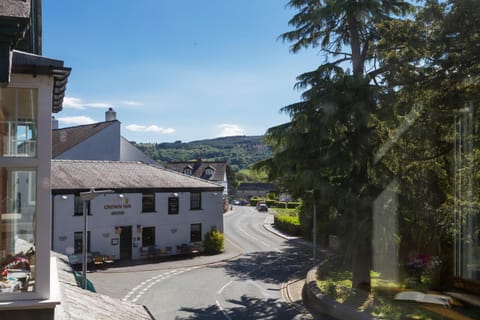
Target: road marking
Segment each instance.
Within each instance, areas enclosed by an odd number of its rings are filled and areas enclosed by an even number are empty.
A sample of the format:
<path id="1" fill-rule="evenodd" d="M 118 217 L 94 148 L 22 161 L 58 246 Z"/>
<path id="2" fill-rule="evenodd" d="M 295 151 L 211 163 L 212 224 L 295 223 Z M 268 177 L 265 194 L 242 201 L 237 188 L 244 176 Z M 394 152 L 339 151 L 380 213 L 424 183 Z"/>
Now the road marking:
<path id="1" fill-rule="evenodd" d="M 149 290 L 155 285 L 164 280 L 169 278 L 192 270 L 201 267 L 199 266 L 191 267 L 177 270 L 177 269 L 172 270 L 168 272 L 158 275 L 144 281 L 129 291 L 121 300 L 124 301 L 130 301 L 135 303 Z"/>
<path id="2" fill-rule="evenodd" d="M 223 307 L 220 303 L 218 299 L 218 297 L 216 300 L 216 304 L 219 308 L 222 313 L 228 320 L 232 320 L 229 316 L 225 311 Z M 229 281 L 229 282 L 222 287 L 222 288 L 217 291 L 217 297 L 221 294 L 224 289 L 230 285 L 233 281 Z"/>
<path id="3" fill-rule="evenodd" d="M 248 238 L 254 240 L 254 241 L 263 245 L 266 247 L 270 247 L 270 245 L 263 240 L 261 240 L 245 230 L 243 227 L 239 226 L 239 230 Z"/>

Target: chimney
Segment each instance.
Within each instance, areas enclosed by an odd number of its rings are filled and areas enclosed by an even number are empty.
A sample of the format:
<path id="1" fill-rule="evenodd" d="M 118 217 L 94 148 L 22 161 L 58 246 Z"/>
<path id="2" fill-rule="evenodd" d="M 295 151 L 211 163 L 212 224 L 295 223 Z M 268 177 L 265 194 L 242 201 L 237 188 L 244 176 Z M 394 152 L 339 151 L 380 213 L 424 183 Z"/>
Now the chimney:
<path id="1" fill-rule="evenodd" d="M 113 109 L 113 108 L 110 107 L 105 113 L 105 121 L 112 121 L 117 120 L 116 117 L 116 113 Z"/>
<path id="2" fill-rule="evenodd" d="M 59 123 L 60 122 L 56 119 L 54 118 L 56 117 L 52 116 L 52 123 L 51 125 L 52 129 L 58 129 Z"/>

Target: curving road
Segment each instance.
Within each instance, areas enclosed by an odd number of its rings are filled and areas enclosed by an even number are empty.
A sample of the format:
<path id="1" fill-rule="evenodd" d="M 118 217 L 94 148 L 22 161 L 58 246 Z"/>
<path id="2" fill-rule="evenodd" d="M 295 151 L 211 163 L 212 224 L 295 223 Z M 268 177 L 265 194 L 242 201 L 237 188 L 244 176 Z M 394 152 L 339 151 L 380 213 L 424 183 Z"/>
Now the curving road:
<path id="1" fill-rule="evenodd" d="M 161 263 L 162 268 L 154 270 L 137 270 L 134 275 L 130 272 L 129 283 L 119 290 L 112 288 L 111 277 L 122 277 L 115 273 L 102 272 L 90 276 L 93 280 L 99 292 L 113 295 L 126 300 L 145 305 L 156 319 L 273 319 L 292 319 L 298 317 L 299 313 L 292 304 L 287 303 L 282 295 L 282 285 L 291 278 L 297 277 L 302 278 L 311 265 L 311 250 L 288 241 L 266 230 L 263 225 L 271 216 L 261 213 L 250 207 L 235 207 L 233 211 L 224 217 L 226 251 L 235 251 L 236 255 L 232 259 L 216 263 L 182 267 L 182 261 Z"/>

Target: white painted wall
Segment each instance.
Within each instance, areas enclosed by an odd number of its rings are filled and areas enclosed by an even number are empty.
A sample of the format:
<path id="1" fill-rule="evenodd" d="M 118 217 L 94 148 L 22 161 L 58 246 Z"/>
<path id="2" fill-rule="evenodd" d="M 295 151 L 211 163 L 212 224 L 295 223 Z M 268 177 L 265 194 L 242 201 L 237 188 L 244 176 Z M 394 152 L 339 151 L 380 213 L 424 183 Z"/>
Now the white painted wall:
<path id="1" fill-rule="evenodd" d="M 120 161 L 139 161 L 145 163 L 159 166 L 160 165 L 156 160 L 152 159 L 145 154 L 140 150 L 133 145 L 124 138 L 120 136 Z"/>
<path id="2" fill-rule="evenodd" d="M 202 223 L 202 236 L 214 227 L 223 233 L 223 203 L 222 194 L 218 192 L 202 192 L 202 210 L 190 210 L 190 192 L 177 192 L 179 199 L 179 215 L 168 215 L 168 197 L 172 197 L 172 192 L 155 194 L 155 204 L 156 212 L 142 213 L 141 193 L 134 193 L 124 194 L 124 198 L 119 198 L 119 194 L 100 195 L 92 201 L 91 208 L 92 215 L 88 217 L 88 229 L 91 234 L 91 251 L 97 251 L 103 254 L 112 255 L 118 260 L 120 253 L 120 245 L 112 245 L 112 239 L 121 238 L 115 231 L 115 226 L 132 226 L 132 259 L 140 259 L 141 236 L 141 232 L 137 232 L 137 225 L 144 227 L 155 227 L 155 245 L 161 249 L 171 245 L 174 254 L 176 246 L 185 243 L 190 245 L 190 225 L 196 223 Z M 67 255 L 73 253 L 74 243 L 74 232 L 81 232 L 83 228 L 83 216 L 74 216 L 74 195 L 70 194 L 63 200 L 61 195 L 53 196 L 54 227 L 53 234 L 53 250 Z M 112 214 L 112 212 L 122 212 L 122 214 Z M 121 206 L 121 208 L 115 208 L 111 206 Z"/>
<path id="3" fill-rule="evenodd" d="M 102 130 L 93 136 L 83 141 L 77 145 L 56 157 L 55 159 L 64 159 L 87 160 L 105 160 L 120 161 L 120 122 L 114 121 L 110 126 Z"/>

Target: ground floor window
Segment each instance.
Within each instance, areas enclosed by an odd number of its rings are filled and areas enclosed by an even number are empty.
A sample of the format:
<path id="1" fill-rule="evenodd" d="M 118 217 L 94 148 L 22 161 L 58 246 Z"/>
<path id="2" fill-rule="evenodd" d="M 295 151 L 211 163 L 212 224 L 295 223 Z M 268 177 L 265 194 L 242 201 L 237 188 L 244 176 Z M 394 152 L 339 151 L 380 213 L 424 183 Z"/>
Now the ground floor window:
<path id="1" fill-rule="evenodd" d="M 202 228 L 201 224 L 191 224 L 191 237 L 190 241 L 193 242 L 197 242 L 202 241 Z"/>
<path id="2" fill-rule="evenodd" d="M 155 244 L 155 227 L 143 227 L 142 230 L 142 247 L 154 246 Z"/>
<path id="3" fill-rule="evenodd" d="M 74 235 L 74 253 L 77 254 L 81 254 L 83 251 L 83 232 L 75 232 Z M 87 252 L 90 252 L 90 231 L 87 231 Z"/>

